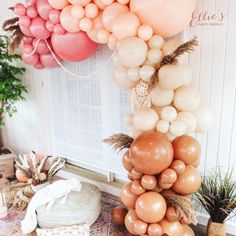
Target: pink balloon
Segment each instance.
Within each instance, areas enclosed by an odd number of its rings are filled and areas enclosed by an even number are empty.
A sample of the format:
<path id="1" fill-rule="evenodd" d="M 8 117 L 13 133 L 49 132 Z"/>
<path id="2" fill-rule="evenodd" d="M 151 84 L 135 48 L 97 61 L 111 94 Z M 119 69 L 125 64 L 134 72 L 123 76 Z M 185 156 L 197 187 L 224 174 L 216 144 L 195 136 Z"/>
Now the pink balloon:
<path id="1" fill-rule="evenodd" d="M 31 6 L 36 5 L 37 0 L 26 0 L 26 2 L 27 6 Z"/>
<path id="2" fill-rule="evenodd" d="M 54 9 L 50 11 L 49 14 L 49 20 L 54 24 L 58 24 L 60 21 L 60 11 L 55 9 Z"/>
<path id="3" fill-rule="evenodd" d="M 34 66 L 35 68 L 39 70 L 41 70 L 45 68 L 45 67 L 40 61 L 35 65 Z"/>
<path id="4" fill-rule="evenodd" d="M 20 16 L 19 19 L 19 25 L 23 27 L 29 27 L 31 23 L 31 21 L 29 17 L 27 16 Z"/>
<path id="5" fill-rule="evenodd" d="M 61 35 L 65 33 L 65 31 L 63 27 L 62 28 L 61 24 L 56 24 L 53 29 L 53 32 L 56 34 Z"/>
<path id="6" fill-rule="evenodd" d="M 51 32 L 53 32 L 54 25 L 51 21 L 47 21 L 46 24 L 46 29 Z"/>
<path id="7" fill-rule="evenodd" d="M 31 37 L 24 36 L 23 38 L 23 42 L 26 44 L 31 44 L 33 42 L 33 38 Z"/>
<path id="8" fill-rule="evenodd" d="M 30 27 L 21 26 L 23 25 L 19 24 L 21 32 L 25 35 L 31 37 L 33 36 L 29 28 Z"/>
<path id="9" fill-rule="evenodd" d="M 45 22 L 42 18 L 38 17 L 34 19 L 33 19 L 30 26 L 30 30 L 33 35 L 36 39 L 45 39 L 49 38 L 51 34 L 46 28 L 46 20 Z"/>
<path id="10" fill-rule="evenodd" d="M 48 0 L 37 0 L 36 8 L 37 8 L 38 13 L 44 20 L 48 20 L 49 18 L 49 12 L 53 9 L 48 2 Z"/>
<path id="11" fill-rule="evenodd" d="M 86 33 L 82 31 L 81 31 L 77 33 L 70 33 L 68 32 L 63 35 L 52 34 L 51 40 L 54 51 L 64 60 L 69 61 L 73 61 L 75 62 L 84 60 L 92 55 L 96 52 L 97 44 L 90 40 Z"/>
<path id="12" fill-rule="evenodd" d="M 36 6 L 29 6 L 26 11 L 27 16 L 30 18 L 36 18 L 38 15 L 37 11 L 35 7 Z"/>
<path id="13" fill-rule="evenodd" d="M 46 54 L 50 52 L 47 46 L 47 45 L 44 40 L 42 40 L 34 39 L 32 45 L 33 43 L 33 48 L 35 49 L 36 47 L 36 52 L 39 54 Z"/>
<path id="14" fill-rule="evenodd" d="M 155 33 L 165 38 L 173 36 L 182 31 L 190 22 L 193 12 L 195 8 L 196 0 L 164 0 L 166 1 L 160 0 L 130 0 L 130 8 L 131 12 L 135 13 L 143 24 L 147 24 L 153 27 Z"/>
<path id="15" fill-rule="evenodd" d="M 22 57 L 22 59 L 26 64 L 33 65 L 37 64 L 39 60 L 39 55 L 36 53 L 35 52 L 32 56 L 31 54 L 34 50 L 32 46 L 33 45 L 26 44 L 28 45 L 24 45 Z"/>
<path id="16" fill-rule="evenodd" d="M 17 16 L 21 16 L 25 15 L 26 11 L 26 9 L 24 5 L 20 3 L 18 3 L 14 6 L 14 10 L 15 14 L 19 15 Z"/>
<path id="17" fill-rule="evenodd" d="M 57 62 L 51 54 L 52 53 L 47 53 L 49 54 L 44 54 L 40 55 L 40 60 L 42 64 L 46 67 L 53 68 L 58 66 L 58 63 Z"/>

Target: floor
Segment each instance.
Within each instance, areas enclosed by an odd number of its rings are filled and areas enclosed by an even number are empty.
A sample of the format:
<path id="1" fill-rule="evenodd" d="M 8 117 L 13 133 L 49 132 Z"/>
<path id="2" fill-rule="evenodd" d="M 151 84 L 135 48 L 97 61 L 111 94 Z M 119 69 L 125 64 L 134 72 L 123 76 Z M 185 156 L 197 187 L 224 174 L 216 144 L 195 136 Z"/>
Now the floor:
<path id="1" fill-rule="evenodd" d="M 124 227 L 119 227 L 113 224 L 111 221 L 110 213 L 113 208 L 121 204 L 119 198 L 103 192 L 102 197 L 102 211 L 99 218 L 91 228 L 91 229 L 90 235 L 92 236 L 96 235 L 97 236 L 130 236 L 130 235 L 126 230 Z M 20 222 L 24 217 L 24 213 L 13 208 L 11 208 L 9 212 L 9 214 L 7 218 L 3 220 L 0 220 L 0 236 L 23 236 L 20 229 Z M 196 236 L 205 236 L 204 229 L 200 227 L 198 227 L 193 230 L 196 232 Z M 36 234 L 34 234 L 29 235 L 32 236 Z"/>

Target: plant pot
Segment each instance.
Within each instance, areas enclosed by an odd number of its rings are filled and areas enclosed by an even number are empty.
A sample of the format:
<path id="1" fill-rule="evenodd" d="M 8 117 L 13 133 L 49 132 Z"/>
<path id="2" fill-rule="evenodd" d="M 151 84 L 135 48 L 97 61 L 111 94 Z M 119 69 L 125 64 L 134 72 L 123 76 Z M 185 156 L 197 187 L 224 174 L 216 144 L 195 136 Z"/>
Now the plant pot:
<path id="1" fill-rule="evenodd" d="M 207 235 L 210 236 L 226 236 L 226 231 L 225 224 L 221 223 L 217 223 L 213 222 L 210 220 L 208 221 L 207 230 Z"/>
<path id="2" fill-rule="evenodd" d="M 2 174 L 5 178 L 9 178 L 13 177 L 15 173 L 14 172 L 14 162 L 16 158 L 16 156 L 11 150 L 11 149 L 10 149 L 6 147 L 2 148 L 0 153 L 3 153 L 1 154 L 0 155 L 0 174 Z"/>
<path id="3" fill-rule="evenodd" d="M 35 193 L 39 191 L 45 187 L 49 185 L 49 182 L 47 182 L 42 184 L 36 185 L 37 186 L 31 185 L 32 190 L 35 192 Z"/>

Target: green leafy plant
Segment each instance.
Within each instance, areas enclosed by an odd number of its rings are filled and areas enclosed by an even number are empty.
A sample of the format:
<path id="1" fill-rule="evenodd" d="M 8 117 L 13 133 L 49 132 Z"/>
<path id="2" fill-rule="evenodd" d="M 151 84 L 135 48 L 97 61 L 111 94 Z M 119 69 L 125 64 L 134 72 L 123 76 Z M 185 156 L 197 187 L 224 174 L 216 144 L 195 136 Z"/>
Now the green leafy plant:
<path id="1" fill-rule="evenodd" d="M 236 216 L 236 182 L 233 178 L 233 170 L 228 172 L 223 176 L 219 167 L 211 174 L 203 178 L 202 185 L 200 189 L 196 195 L 198 203 L 209 213 L 212 222 L 219 223 L 223 223 L 227 220 L 231 219 L 232 217 Z"/>
<path id="2" fill-rule="evenodd" d="M 22 58 L 17 54 L 10 54 L 9 52 L 10 38 L 4 35 L 0 35 L 0 154 L 3 146 L 2 139 L 1 130 L 4 124 L 4 115 L 7 114 L 11 117 L 17 110 L 15 103 L 20 100 L 24 100 L 23 93 L 28 91 L 23 83 L 22 78 L 25 71 L 25 68 L 17 66 L 16 61 Z"/>

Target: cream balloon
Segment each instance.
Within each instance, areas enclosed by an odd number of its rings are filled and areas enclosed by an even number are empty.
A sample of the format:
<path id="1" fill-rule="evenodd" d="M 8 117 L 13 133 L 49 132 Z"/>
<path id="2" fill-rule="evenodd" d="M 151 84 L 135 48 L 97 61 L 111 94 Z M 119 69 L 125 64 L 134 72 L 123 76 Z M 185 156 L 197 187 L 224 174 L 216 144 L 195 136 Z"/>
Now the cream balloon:
<path id="1" fill-rule="evenodd" d="M 192 72 L 190 67 L 186 64 L 179 64 L 177 65 L 166 65 L 161 67 L 158 74 L 159 84 L 162 88 L 166 89 L 170 89 L 174 90 L 178 88 L 183 85 L 187 85 L 191 83 L 192 77 Z"/>
<path id="2" fill-rule="evenodd" d="M 151 77 L 153 76 L 155 72 L 155 68 L 153 66 L 147 65 L 143 65 L 145 66 L 142 66 L 139 72 L 140 78 L 145 81 L 150 81 Z"/>
<path id="3" fill-rule="evenodd" d="M 130 89 L 134 87 L 135 86 L 135 82 L 132 82 L 132 81 L 128 79 L 127 74 L 127 68 L 126 68 L 122 66 L 117 66 L 119 67 L 116 67 L 114 71 L 114 75 L 113 78 L 117 85 L 122 89 Z"/>
<path id="4" fill-rule="evenodd" d="M 79 25 L 81 29 L 82 30 L 86 32 L 90 31 L 93 27 L 93 23 L 92 20 L 86 17 L 85 17 L 79 21 Z"/>
<path id="5" fill-rule="evenodd" d="M 54 9 L 58 9 L 59 10 L 64 9 L 68 4 L 69 6 L 69 2 L 66 0 L 48 0 L 48 2 Z"/>
<path id="6" fill-rule="evenodd" d="M 128 72 L 128 78 L 132 81 L 139 81 L 140 79 L 140 73 L 139 75 L 140 68 L 138 67 L 132 67 L 134 68 L 129 68 L 127 74 Z"/>
<path id="7" fill-rule="evenodd" d="M 154 130 L 154 129 L 159 118 L 158 115 L 153 109 L 149 108 L 142 108 L 144 109 L 137 110 L 134 114 L 133 123 L 135 128 L 141 131 L 147 131 Z"/>
<path id="8" fill-rule="evenodd" d="M 152 62 L 150 63 L 159 64 L 157 63 L 161 62 L 163 55 L 162 57 L 162 53 L 160 49 L 156 48 L 153 48 L 148 51 L 148 56 L 147 54 L 148 61 Z"/>
<path id="9" fill-rule="evenodd" d="M 174 98 L 174 94 L 173 90 L 168 90 L 161 88 L 158 84 L 151 92 L 151 98 L 152 104 L 153 104 L 158 107 L 166 106 L 172 103 L 172 102 Z"/>
<path id="10" fill-rule="evenodd" d="M 159 132 L 163 133 L 167 133 L 169 130 L 169 126 L 170 128 L 169 122 L 165 120 L 159 120 L 156 125 L 156 130 Z"/>
<path id="11" fill-rule="evenodd" d="M 73 5 L 78 5 L 85 6 L 91 2 L 91 0 L 67 0 Z"/>
<path id="12" fill-rule="evenodd" d="M 94 18 L 98 15 L 98 7 L 95 5 L 97 4 L 91 3 L 85 6 L 85 13 L 86 17 L 93 19 Z"/>
<path id="13" fill-rule="evenodd" d="M 130 126 L 129 128 L 128 135 L 133 138 L 135 139 L 143 132 L 137 129 L 133 126 Z"/>
<path id="14" fill-rule="evenodd" d="M 114 20 L 112 27 L 112 32 L 115 37 L 117 40 L 121 40 L 125 39 L 129 37 L 132 37 L 137 35 L 138 27 L 140 26 L 140 22 L 137 16 L 134 14 L 130 12 L 123 12 L 125 13 L 120 13 Z"/>
<path id="15" fill-rule="evenodd" d="M 193 112 L 194 115 L 197 120 L 196 132 L 201 132 L 199 133 L 206 132 L 213 126 L 214 122 L 214 116 L 211 110 L 206 105 L 202 104 L 201 104 L 198 109 L 197 109 L 194 111 Z"/>
<path id="16" fill-rule="evenodd" d="M 118 54 L 121 64 L 127 67 L 137 67 L 141 65 L 145 62 L 147 54 L 148 48 L 145 42 L 139 38 L 135 37 L 132 37 L 121 41 L 119 48 L 118 46 Z"/>
<path id="17" fill-rule="evenodd" d="M 188 86 L 183 86 L 179 88 L 178 88 L 175 94 L 174 100 L 174 104 L 176 108 L 182 111 L 191 111 L 195 110 L 199 107 L 201 98 L 200 97 L 200 93 L 196 90 L 195 89 Z"/>
<path id="18" fill-rule="evenodd" d="M 138 29 L 138 34 L 139 38 L 140 38 L 145 41 L 147 41 L 151 39 L 153 35 L 153 30 L 151 26 L 149 25 L 141 25 Z"/>
<path id="19" fill-rule="evenodd" d="M 76 18 L 78 19 L 82 19 L 84 16 L 84 12 L 85 14 L 83 7 L 79 5 L 74 5 L 73 7 L 72 5 L 71 11 L 71 15 Z"/>
<path id="20" fill-rule="evenodd" d="M 161 36 L 157 35 L 155 35 L 149 40 L 148 45 L 150 48 L 157 48 L 162 49 L 162 48 L 164 44 L 164 40 Z"/>
<path id="21" fill-rule="evenodd" d="M 105 8 L 102 15 L 102 20 L 105 27 L 108 31 L 112 32 L 112 27 L 115 20 L 118 15 L 125 12 L 129 12 L 129 8 L 125 5 L 123 5 L 119 3 L 113 3 Z"/>
<path id="22" fill-rule="evenodd" d="M 195 131 L 197 123 L 197 121 L 195 117 L 191 112 L 187 112 L 183 111 L 184 112 L 179 112 L 177 115 L 177 120 L 180 121 L 184 123 L 186 128 L 186 132 L 184 133 L 188 134 L 192 134 Z"/>
<path id="23" fill-rule="evenodd" d="M 110 32 L 105 29 L 102 29 L 98 31 L 97 34 L 97 38 L 100 42 L 105 44 L 108 43 L 109 40 Z"/>
<path id="24" fill-rule="evenodd" d="M 111 34 L 110 35 L 108 41 L 108 46 L 111 50 L 115 50 L 117 46 L 117 41 L 115 37 Z"/>
<path id="25" fill-rule="evenodd" d="M 165 120 L 169 122 L 173 122 L 176 118 L 177 116 L 177 112 L 175 108 L 171 106 L 166 106 L 168 107 L 163 108 L 161 112 L 161 119 Z"/>
<path id="26" fill-rule="evenodd" d="M 172 122 L 170 126 L 170 133 L 173 134 L 173 135 L 178 137 L 184 134 L 185 134 L 186 130 L 186 127 L 184 123 L 180 121 L 176 120 Z"/>
<path id="27" fill-rule="evenodd" d="M 133 124 L 133 116 L 134 118 L 133 114 L 127 114 L 124 119 L 125 124 L 129 126 L 132 126 Z"/>
<path id="28" fill-rule="evenodd" d="M 176 139 L 176 136 L 173 134 L 169 132 L 168 133 L 167 131 L 166 136 L 170 142 L 171 142 Z"/>

